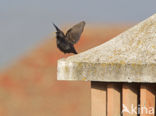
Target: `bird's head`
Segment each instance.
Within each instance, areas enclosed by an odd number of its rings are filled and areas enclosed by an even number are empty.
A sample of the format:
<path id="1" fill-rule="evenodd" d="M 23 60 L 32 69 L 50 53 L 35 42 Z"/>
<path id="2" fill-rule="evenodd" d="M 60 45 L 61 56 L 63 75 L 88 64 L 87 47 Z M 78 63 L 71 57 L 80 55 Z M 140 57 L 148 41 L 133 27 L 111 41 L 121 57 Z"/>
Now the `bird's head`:
<path id="1" fill-rule="evenodd" d="M 56 30 L 56 37 L 59 38 L 64 38 L 65 36 L 63 32 L 53 23 L 54 26 Z"/>

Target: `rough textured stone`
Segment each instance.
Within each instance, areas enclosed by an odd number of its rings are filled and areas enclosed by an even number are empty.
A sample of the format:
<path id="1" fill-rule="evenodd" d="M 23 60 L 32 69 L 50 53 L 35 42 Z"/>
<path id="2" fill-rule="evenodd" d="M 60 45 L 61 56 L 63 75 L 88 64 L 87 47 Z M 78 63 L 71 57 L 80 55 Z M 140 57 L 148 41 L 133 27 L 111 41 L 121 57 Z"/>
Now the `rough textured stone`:
<path id="1" fill-rule="evenodd" d="M 86 51 L 77 55 L 74 55 L 65 59 L 62 59 L 58 61 L 58 80 L 86 80 L 97 81 L 120 82 L 156 82 L 156 14 L 154 14 L 154 15 L 145 20 L 131 28 L 125 32 L 122 33 L 113 39 L 101 45 Z"/>

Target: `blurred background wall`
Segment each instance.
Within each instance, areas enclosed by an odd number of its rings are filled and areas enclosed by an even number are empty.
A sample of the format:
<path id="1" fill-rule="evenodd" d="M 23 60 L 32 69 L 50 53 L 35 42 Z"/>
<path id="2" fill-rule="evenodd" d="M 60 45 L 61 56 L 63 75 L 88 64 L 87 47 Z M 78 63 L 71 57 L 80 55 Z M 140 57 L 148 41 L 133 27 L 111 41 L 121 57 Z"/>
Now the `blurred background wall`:
<path id="1" fill-rule="evenodd" d="M 63 57 L 67 57 L 74 54 L 65 55 L 58 50 L 56 46 L 55 34 L 53 33 L 55 31 L 50 22 L 54 22 L 59 26 L 66 30 L 74 24 L 82 20 L 85 20 L 87 24 L 83 33 L 80 41 L 76 44 L 76 48 L 79 53 L 103 43 L 107 41 L 130 27 L 152 15 L 156 12 L 156 6 L 155 8 L 156 1 L 154 0 L 146 1 L 148 0 L 120 0 L 116 1 L 112 0 L 66 0 L 67 1 L 57 0 L 16 0 L 12 1 L 6 0 L 1 0 L 0 3 L 0 70 L 0 116 L 76 116 L 90 116 L 90 82 L 77 82 L 57 81 L 56 74 L 57 60 Z"/>

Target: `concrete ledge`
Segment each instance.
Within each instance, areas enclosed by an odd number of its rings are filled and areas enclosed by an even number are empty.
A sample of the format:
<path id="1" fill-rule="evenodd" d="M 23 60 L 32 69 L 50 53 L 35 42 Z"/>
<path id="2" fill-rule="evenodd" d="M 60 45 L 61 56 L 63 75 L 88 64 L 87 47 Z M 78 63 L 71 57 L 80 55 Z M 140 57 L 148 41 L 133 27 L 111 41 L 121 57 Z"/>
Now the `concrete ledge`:
<path id="1" fill-rule="evenodd" d="M 145 82 L 152 83 L 156 82 L 156 65 L 154 64 L 148 64 L 150 65 L 144 64 L 115 64 L 97 63 L 73 62 L 67 61 L 64 59 L 62 59 L 58 61 L 58 76 L 57 74 L 58 80 L 72 80 L 91 81 L 95 81 L 114 82 Z"/>
<path id="2" fill-rule="evenodd" d="M 125 32 L 122 33 L 113 39 L 101 45 L 86 51 L 77 55 L 74 55 L 69 57 L 65 59 L 60 59 L 58 62 L 58 80 L 79 80 L 88 81 L 86 80 L 92 81 L 115 82 L 133 82 L 152 83 L 156 83 L 156 14 L 136 25 Z"/>

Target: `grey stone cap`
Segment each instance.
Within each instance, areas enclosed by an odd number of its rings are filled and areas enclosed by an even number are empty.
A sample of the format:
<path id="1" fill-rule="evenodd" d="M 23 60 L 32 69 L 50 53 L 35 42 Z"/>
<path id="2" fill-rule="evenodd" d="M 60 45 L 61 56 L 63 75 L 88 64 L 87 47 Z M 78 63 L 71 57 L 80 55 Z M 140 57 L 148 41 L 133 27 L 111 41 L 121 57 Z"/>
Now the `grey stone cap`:
<path id="1" fill-rule="evenodd" d="M 58 80 L 87 80 L 94 81 L 117 82 L 146 82 L 155 83 L 156 81 L 156 14 L 154 14 L 154 15 L 145 20 L 119 35 L 111 40 L 101 45 L 81 53 L 80 54 L 71 56 L 65 59 L 60 59 L 58 62 Z"/>

